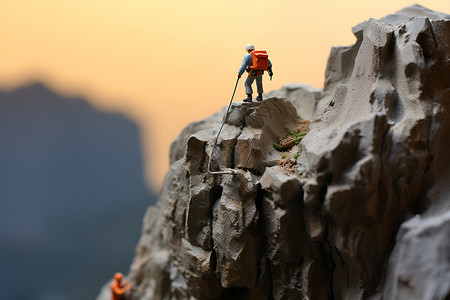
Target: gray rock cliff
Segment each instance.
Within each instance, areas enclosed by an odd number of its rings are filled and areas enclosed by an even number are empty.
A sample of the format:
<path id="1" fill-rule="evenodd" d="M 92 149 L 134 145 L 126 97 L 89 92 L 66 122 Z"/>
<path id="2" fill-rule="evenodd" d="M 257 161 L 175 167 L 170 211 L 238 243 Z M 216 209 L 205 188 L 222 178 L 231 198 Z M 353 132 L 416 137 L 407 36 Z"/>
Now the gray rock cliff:
<path id="1" fill-rule="evenodd" d="M 171 147 L 171 162 L 157 206 L 149 210 L 144 221 L 144 228 L 129 275 L 135 287 L 128 299 L 450 299 L 449 217 L 450 207 L 450 125 L 448 116 L 450 108 L 450 16 L 415 5 L 378 20 L 371 19 L 352 28 L 357 40 L 353 46 L 332 48 L 327 65 L 324 90 L 319 90 L 303 85 L 290 85 L 272 93 L 261 103 L 234 103 L 213 157 L 212 169 L 233 168 L 236 174 L 211 176 L 206 170 L 210 151 L 224 111 L 186 127 Z M 305 120 L 311 120 L 307 134 L 298 132 Z M 285 143 L 290 145 L 279 151 L 273 145 Z M 299 144 L 289 143 L 289 136 Z"/>

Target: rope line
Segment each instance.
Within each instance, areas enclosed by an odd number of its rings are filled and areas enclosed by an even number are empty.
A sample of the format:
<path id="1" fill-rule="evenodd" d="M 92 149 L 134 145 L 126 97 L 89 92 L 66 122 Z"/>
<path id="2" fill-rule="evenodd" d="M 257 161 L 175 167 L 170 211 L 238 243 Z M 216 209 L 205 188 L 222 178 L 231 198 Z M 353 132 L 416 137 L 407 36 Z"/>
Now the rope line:
<path id="1" fill-rule="evenodd" d="M 228 116 L 232 103 L 236 90 L 239 81 L 239 77 L 238 77 L 236 82 L 232 96 L 226 112 L 222 123 L 220 127 L 214 143 L 213 147 L 210 152 L 208 164 L 208 170 L 209 174 L 231 174 L 235 173 L 235 172 L 231 170 L 227 171 L 211 171 L 210 167 L 213 154 L 215 148 L 217 144 L 219 136 L 228 117 Z"/>

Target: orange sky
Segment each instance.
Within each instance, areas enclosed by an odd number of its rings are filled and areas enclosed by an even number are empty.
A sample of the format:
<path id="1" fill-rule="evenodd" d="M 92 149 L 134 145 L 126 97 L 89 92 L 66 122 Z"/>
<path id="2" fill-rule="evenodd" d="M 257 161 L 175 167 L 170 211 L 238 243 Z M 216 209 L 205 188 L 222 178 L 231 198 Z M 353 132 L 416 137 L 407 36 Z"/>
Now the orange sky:
<path id="1" fill-rule="evenodd" d="M 266 49 L 273 64 L 274 76 L 273 81 L 265 80 L 265 90 L 270 91 L 288 83 L 301 82 L 317 87 L 322 87 L 327 57 L 332 46 L 346 46 L 354 43 L 351 27 L 371 17 L 378 18 L 412 4 L 410 1 L 382 0 L 368 2 L 359 0 L 324 1 L 264 0 L 253 1 L 237 0 L 66 0 L 0 0 L 0 89 L 11 89 L 30 81 L 41 81 L 60 93 L 67 95 L 79 95 L 89 99 L 98 108 L 122 112 L 137 121 L 141 127 L 148 182 L 152 187 L 159 187 L 168 166 L 168 155 L 170 143 L 189 122 L 205 118 L 228 104 L 245 51 L 245 44 L 254 43 L 259 49 Z M 450 13 L 450 0 L 430 0 L 419 3 L 433 10 Z M 242 79 L 234 101 L 239 101 L 245 96 Z"/>

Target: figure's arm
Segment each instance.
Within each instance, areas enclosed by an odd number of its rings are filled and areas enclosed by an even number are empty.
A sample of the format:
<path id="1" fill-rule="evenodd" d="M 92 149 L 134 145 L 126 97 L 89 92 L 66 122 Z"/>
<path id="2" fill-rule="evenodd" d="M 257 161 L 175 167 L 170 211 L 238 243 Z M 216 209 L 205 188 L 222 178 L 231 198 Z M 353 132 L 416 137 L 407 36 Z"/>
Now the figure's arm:
<path id="1" fill-rule="evenodd" d="M 251 58 L 251 55 L 249 54 L 247 54 L 244 58 L 243 62 L 238 72 L 238 73 L 240 76 L 244 73 L 246 69 L 249 64 L 249 58 Z"/>
<path id="2" fill-rule="evenodd" d="M 113 287 L 114 293 L 119 294 L 117 295 L 122 295 L 133 287 L 131 286 L 133 285 L 129 284 L 121 288 L 117 286 L 115 286 Z"/>
<path id="3" fill-rule="evenodd" d="M 126 285 L 126 286 L 122 288 L 123 293 L 124 293 L 131 289 L 133 287 L 131 286 L 133 285 L 130 284 Z"/>
<path id="4" fill-rule="evenodd" d="M 273 73 L 272 68 L 272 64 L 270 60 L 270 59 L 268 60 L 269 64 L 268 70 L 267 70 L 270 77 L 270 80 L 272 80 Z"/>

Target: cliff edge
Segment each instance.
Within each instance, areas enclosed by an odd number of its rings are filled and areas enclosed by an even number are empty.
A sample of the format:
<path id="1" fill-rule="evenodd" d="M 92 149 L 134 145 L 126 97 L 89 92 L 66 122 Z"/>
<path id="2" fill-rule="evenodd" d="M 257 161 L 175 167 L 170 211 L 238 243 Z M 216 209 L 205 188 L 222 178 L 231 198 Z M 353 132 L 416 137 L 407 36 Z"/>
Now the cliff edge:
<path id="1" fill-rule="evenodd" d="M 378 20 L 371 19 L 352 28 L 357 40 L 353 46 L 333 48 L 328 61 L 323 91 L 303 85 L 290 85 L 272 93 L 261 103 L 234 103 L 213 157 L 212 169 L 233 168 L 237 174 L 213 176 L 207 172 L 207 162 L 224 110 L 204 120 L 188 125 L 174 142 L 170 152 L 171 163 L 157 206 L 149 209 L 144 221 L 143 231 L 129 275 L 135 287 L 128 299 L 449 299 L 450 295 L 450 153 L 450 125 L 448 116 L 450 108 L 450 16 L 415 5 Z"/>

